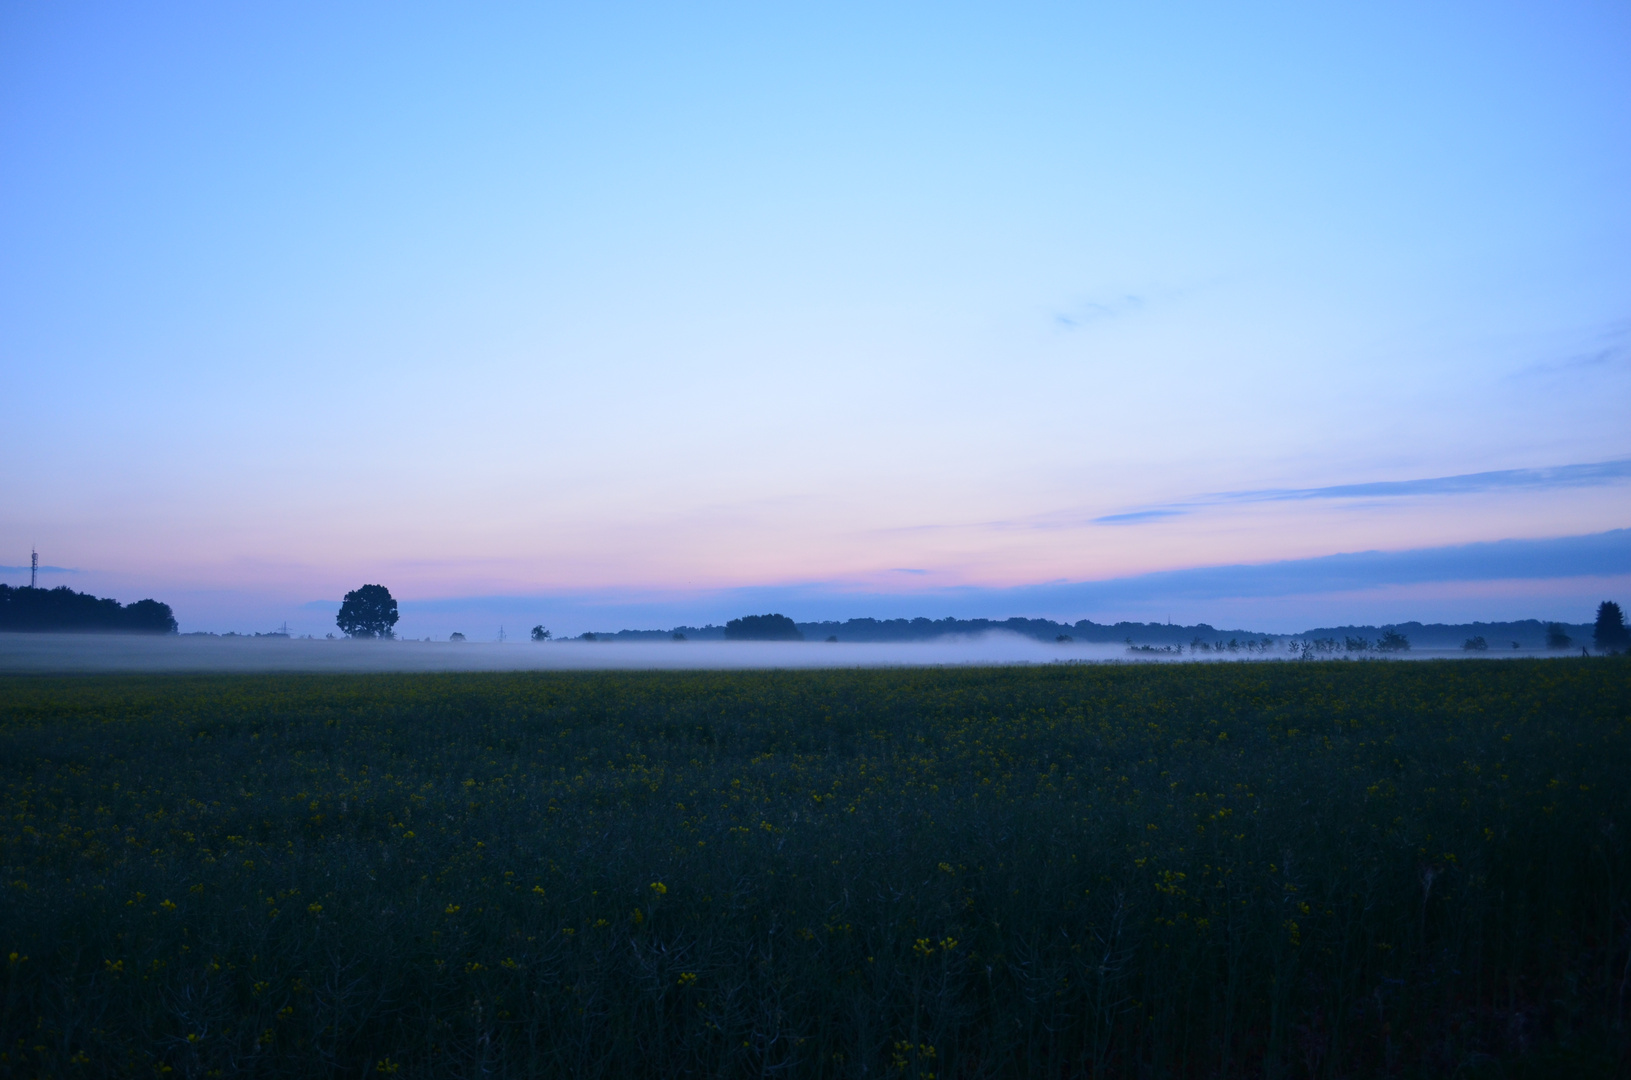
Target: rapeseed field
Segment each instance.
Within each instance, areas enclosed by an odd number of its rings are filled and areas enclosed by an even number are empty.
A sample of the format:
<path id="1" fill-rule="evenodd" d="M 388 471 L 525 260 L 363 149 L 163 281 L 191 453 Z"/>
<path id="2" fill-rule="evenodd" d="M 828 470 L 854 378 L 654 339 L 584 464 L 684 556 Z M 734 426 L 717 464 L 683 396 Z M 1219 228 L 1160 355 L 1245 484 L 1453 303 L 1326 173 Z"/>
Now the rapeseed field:
<path id="1" fill-rule="evenodd" d="M 0 678 L 0 1076 L 497 1076 L 1120 1077 L 1624 1075 L 1631 937 L 1631 665 L 1610 659 L 1456 663 L 1310 663 L 787 672 Z"/>

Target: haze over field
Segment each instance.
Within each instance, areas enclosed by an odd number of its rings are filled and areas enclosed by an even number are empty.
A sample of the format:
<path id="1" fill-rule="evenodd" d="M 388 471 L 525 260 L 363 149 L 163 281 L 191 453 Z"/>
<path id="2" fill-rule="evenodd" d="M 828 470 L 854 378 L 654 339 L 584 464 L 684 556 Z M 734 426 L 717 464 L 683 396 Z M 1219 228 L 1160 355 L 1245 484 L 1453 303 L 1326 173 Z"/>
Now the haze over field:
<path id="1" fill-rule="evenodd" d="M 0 582 L 26 585 L 31 545 L 42 551 L 42 585 L 171 604 L 183 630 L 329 632 L 346 591 L 381 581 L 401 600 L 404 637 L 669 626 L 781 610 L 801 620 L 922 616 L 1208 622 L 1290 633 L 1325 624 L 1532 619 L 1583 622 L 1604 598 L 1631 596 L 1631 65 L 1631 9 L 1612 3 L 1419 6 L 1390 2 L 1346 10 L 1270 5 L 616 5 L 9 5 L 0 14 Z"/>
<path id="2" fill-rule="evenodd" d="M 1200 653 L 1133 650 L 1117 643 L 1047 642 L 1002 632 L 921 641 L 885 643 L 657 642 L 563 642 L 535 648 L 528 643 L 282 640 L 243 638 L 146 637 L 126 635 L 0 635 L 0 673 L 227 672 L 398 672 L 787 669 L 1013 665 L 1093 662 L 1245 662 L 1296 657 L 1278 640 L 1272 648 Z M 1549 654 L 1533 649 L 1512 652 L 1501 646 L 1488 653 L 1468 654 L 1459 649 L 1413 649 L 1394 658 L 1405 660 L 1471 656 L 1477 659 L 1523 658 Z"/>

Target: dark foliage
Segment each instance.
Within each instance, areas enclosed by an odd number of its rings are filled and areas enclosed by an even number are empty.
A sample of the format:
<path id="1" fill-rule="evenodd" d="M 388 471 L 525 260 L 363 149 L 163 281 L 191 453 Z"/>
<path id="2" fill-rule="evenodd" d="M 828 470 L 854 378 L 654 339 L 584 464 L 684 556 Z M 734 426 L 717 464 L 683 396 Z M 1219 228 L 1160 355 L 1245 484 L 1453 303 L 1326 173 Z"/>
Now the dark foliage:
<path id="1" fill-rule="evenodd" d="M 1599 607 L 1595 621 L 1593 637 L 1595 646 L 1602 652 L 1619 652 L 1631 647 L 1631 631 L 1627 628 L 1620 605 L 1613 601 L 1604 601 Z"/>
<path id="2" fill-rule="evenodd" d="M 1402 652 L 1411 650 L 1411 644 L 1407 636 L 1401 633 L 1396 629 L 1387 629 L 1377 641 L 1375 647 L 1380 652 Z"/>
<path id="3" fill-rule="evenodd" d="M 1631 912 L 1630 664 L 1616 660 L 1212 665 L 823 672 L 0 679 L 0 1076 L 218 1076 L 927 1077 L 1624 1077 Z"/>
<path id="4" fill-rule="evenodd" d="M 0 585 L 0 630 L 7 631 L 176 633 L 178 627 L 170 606 L 148 598 L 122 606 L 118 601 L 77 592 L 65 586 L 48 589 Z"/>
<path id="5" fill-rule="evenodd" d="M 889 619 L 861 618 L 796 623 L 806 640 L 820 641 L 832 638 L 848 643 L 884 643 L 926 641 L 949 636 L 1004 632 L 1056 643 L 1062 635 L 1081 643 L 1131 643 L 1178 646 L 1199 642 L 1207 647 L 1196 651 L 1216 651 L 1220 641 L 1256 642 L 1259 652 L 1287 637 L 1237 629 L 1219 629 L 1205 623 L 1191 624 L 1122 622 L 1102 625 L 1086 618 L 1070 623 L 1038 618 L 970 619 L 917 617 Z M 1543 648 L 1548 624 L 1532 619 L 1509 622 L 1451 624 L 1408 622 L 1386 627 L 1408 638 L 1414 648 L 1457 649 L 1470 637 L 1483 636 L 1487 642 L 1504 642 L 1513 648 Z M 712 624 L 700 627 L 683 625 L 666 629 L 598 631 L 596 638 L 609 641 L 653 641 L 670 639 L 675 632 L 695 641 L 724 640 L 725 628 Z M 1373 640 L 1382 636 L 1384 627 L 1350 625 L 1311 629 L 1296 636 L 1304 640 L 1351 640 L 1347 651 L 1370 651 Z M 1586 634 L 1591 624 L 1556 624 L 1562 633 Z"/>
<path id="6" fill-rule="evenodd" d="M 1220 630 L 1204 622 L 1190 626 L 1164 623 L 1121 622 L 1101 625 L 1085 618 L 1071 624 L 1042 618 L 970 619 L 917 617 L 892 619 L 854 618 L 842 622 L 834 621 L 799 623 L 797 628 L 810 639 L 837 638 L 844 642 L 859 643 L 921 641 L 948 636 L 1006 632 L 1046 642 L 1058 642 L 1062 637 L 1086 643 L 1119 643 L 1129 640 L 1141 643 L 1182 644 L 1199 637 L 1209 641 L 1234 637 L 1256 639 L 1261 636 L 1244 630 Z"/>
<path id="7" fill-rule="evenodd" d="M 389 638 L 394 636 L 393 628 L 399 619 L 397 603 L 385 586 L 368 584 L 346 594 L 336 618 L 337 625 L 347 636 L 355 638 Z"/>
<path id="8" fill-rule="evenodd" d="M 725 627 L 724 635 L 727 640 L 742 641 L 802 641 L 805 637 L 792 619 L 782 614 L 766 614 L 730 620 Z"/>
<path id="9" fill-rule="evenodd" d="M 1475 622 L 1458 624 L 1403 622 L 1383 627 L 1372 625 L 1353 625 L 1324 627 L 1307 630 L 1301 636 L 1309 638 L 1330 637 L 1340 639 L 1350 638 L 1375 640 L 1384 629 L 1392 629 L 1408 637 L 1415 649 L 1453 649 L 1462 645 L 1466 639 L 1481 636 L 1488 642 L 1509 645 L 1516 641 L 1518 648 L 1539 649 L 1545 646 L 1547 624 L 1534 619 L 1500 622 Z M 1566 633 L 1583 632 L 1589 624 L 1556 624 Z"/>
<path id="10" fill-rule="evenodd" d="M 1554 650 L 1569 649 L 1574 642 L 1563 625 L 1555 622 L 1546 624 L 1546 648 Z"/>

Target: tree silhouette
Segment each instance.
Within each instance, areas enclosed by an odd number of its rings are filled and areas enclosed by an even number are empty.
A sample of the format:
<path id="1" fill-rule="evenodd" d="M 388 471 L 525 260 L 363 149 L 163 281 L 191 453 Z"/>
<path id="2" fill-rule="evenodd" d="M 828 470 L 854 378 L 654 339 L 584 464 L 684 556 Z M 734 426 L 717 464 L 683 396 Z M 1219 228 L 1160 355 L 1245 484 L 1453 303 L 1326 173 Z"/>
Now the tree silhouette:
<path id="1" fill-rule="evenodd" d="M 385 586 L 374 584 L 367 584 L 346 594 L 336 620 L 338 626 L 347 636 L 355 638 L 390 638 L 394 636 L 393 628 L 398 619 L 397 603 Z"/>
<path id="2" fill-rule="evenodd" d="M 111 598 L 100 598 L 62 586 L 51 589 L 0 585 L 0 631 L 72 631 L 129 632 L 174 634 L 178 625 L 170 606 L 149 598 L 124 605 Z"/>
<path id="3" fill-rule="evenodd" d="M 1568 649 L 1572 644 L 1572 639 L 1566 632 L 1561 624 L 1553 622 L 1546 625 L 1546 648 L 1551 649 Z"/>
<path id="4" fill-rule="evenodd" d="M 1631 647 L 1631 631 L 1626 627 L 1621 607 L 1615 601 L 1604 601 L 1599 607 L 1595 623 L 1593 638 L 1598 651 L 1615 652 Z"/>
<path id="5" fill-rule="evenodd" d="M 533 626 L 530 636 L 532 640 L 536 642 L 542 642 L 550 639 L 552 635 L 542 624 Z"/>
<path id="6" fill-rule="evenodd" d="M 1384 652 L 1400 652 L 1409 651 L 1411 647 L 1409 640 L 1406 636 L 1394 629 L 1387 629 L 1376 644 L 1376 650 Z"/>
<path id="7" fill-rule="evenodd" d="M 779 613 L 754 616 L 748 616 L 728 621 L 723 632 L 727 640 L 791 641 L 803 641 L 803 636 L 792 619 Z"/>

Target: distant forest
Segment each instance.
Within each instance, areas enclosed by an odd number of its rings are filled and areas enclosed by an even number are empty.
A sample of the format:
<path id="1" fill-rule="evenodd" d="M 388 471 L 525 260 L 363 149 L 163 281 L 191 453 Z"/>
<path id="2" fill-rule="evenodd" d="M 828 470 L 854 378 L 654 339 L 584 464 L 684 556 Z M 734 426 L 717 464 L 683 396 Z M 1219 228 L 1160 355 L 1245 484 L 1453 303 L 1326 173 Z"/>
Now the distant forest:
<path id="1" fill-rule="evenodd" d="M 175 633 L 178 627 L 170 605 L 145 598 L 123 606 L 118 601 L 77 592 L 65 586 L 48 589 L 0 585 L 0 631 L 27 632 L 92 632 Z"/>
<path id="2" fill-rule="evenodd" d="M 1517 648 L 1539 649 L 1548 647 L 1548 627 L 1560 627 L 1576 651 L 1592 641 L 1593 624 L 1548 623 L 1531 619 L 1512 622 L 1476 622 L 1464 624 L 1423 624 L 1415 621 L 1390 625 L 1384 628 L 1372 626 L 1346 626 L 1315 628 L 1295 636 L 1310 640 L 1320 639 L 1345 640 L 1349 637 L 1378 637 L 1383 630 L 1393 630 L 1407 637 L 1414 647 L 1434 649 L 1461 648 L 1468 639 L 1482 638 L 1492 650 Z"/>
<path id="3" fill-rule="evenodd" d="M 1103 625 L 1084 619 L 1072 624 L 1045 619 L 1008 618 L 1004 620 L 947 618 L 936 620 L 921 617 L 912 619 L 853 618 L 845 621 L 799 622 L 793 624 L 806 641 L 822 642 L 834 637 L 840 642 L 863 643 L 926 641 L 947 636 L 1004 631 L 1052 643 L 1063 637 L 1079 642 L 1159 644 L 1188 644 L 1197 637 L 1208 640 L 1279 638 L 1287 635 L 1265 635 L 1238 629 L 1221 630 L 1204 623 L 1188 626 L 1173 624 L 1124 622 Z M 666 640 L 681 635 L 687 640 L 727 640 L 727 627 L 710 624 L 702 627 L 680 626 L 671 630 L 628 630 L 593 633 L 594 640 Z"/>
<path id="4" fill-rule="evenodd" d="M 1398 631 L 1416 648 L 1461 648 L 1469 638 L 1482 637 L 1492 649 L 1511 648 L 1514 641 L 1523 649 L 1546 648 L 1548 627 L 1558 625 L 1577 646 L 1591 642 L 1592 624 L 1551 624 L 1532 619 L 1513 622 L 1450 624 L 1423 624 L 1415 621 L 1383 626 L 1349 626 L 1316 628 L 1294 634 L 1276 634 L 1240 629 L 1220 629 L 1205 623 L 1192 624 L 1123 622 L 1101 624 L 1085 619 L 1070 623 L 1016 617 L 1002 620 L 917 617 L 913 619 L 854 618 L 845 621 L 793 622 L 805 641 L 823 642 L 833 638 L 840 642 L 863 643 L 927 641 L 948 636 L 1003 631 L 1052 643 L 1064 638 L 1077 642 L 1189 647 L 1198 640 L 1209 647 L 1233 641 L 1255 641 L 1379 639 L 1388 631 Z M 726 640 L 734 636 L 725 627 L 711 624 L 700 627 L 681 626 L 668 630 L 625 630 L 584 635 L 595 640 Z"/>

